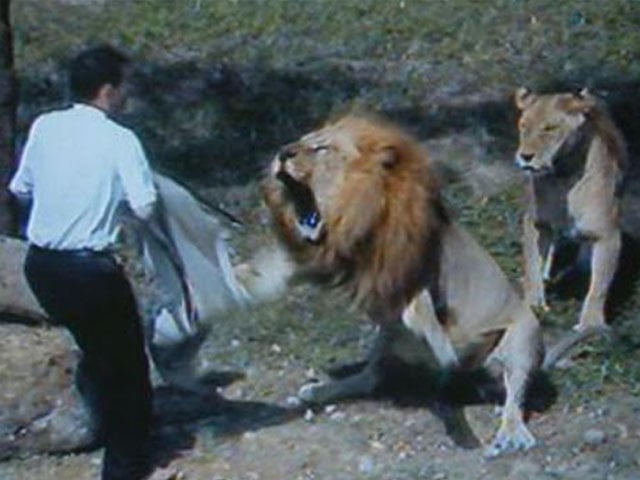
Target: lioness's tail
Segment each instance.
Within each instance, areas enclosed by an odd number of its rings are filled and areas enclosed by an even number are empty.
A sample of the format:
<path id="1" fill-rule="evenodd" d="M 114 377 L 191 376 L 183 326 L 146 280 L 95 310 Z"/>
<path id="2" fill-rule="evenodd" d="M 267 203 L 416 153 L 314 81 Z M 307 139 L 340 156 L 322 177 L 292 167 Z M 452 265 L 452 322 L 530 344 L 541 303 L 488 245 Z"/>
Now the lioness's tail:
<path id="1" fill-rule="evenodd" d="M 544 370 L 548 370 L 554 367 L 558 361 L 565 357 L 570 351 L 574 347 L 580 343 L 594 336 L 605 334 L 609 330 L 599 327 L 592 327 L 579 331 L 573 331 L 567 334 L 563 337 L 553 346 L 546 351 L 542 367 Z"/>

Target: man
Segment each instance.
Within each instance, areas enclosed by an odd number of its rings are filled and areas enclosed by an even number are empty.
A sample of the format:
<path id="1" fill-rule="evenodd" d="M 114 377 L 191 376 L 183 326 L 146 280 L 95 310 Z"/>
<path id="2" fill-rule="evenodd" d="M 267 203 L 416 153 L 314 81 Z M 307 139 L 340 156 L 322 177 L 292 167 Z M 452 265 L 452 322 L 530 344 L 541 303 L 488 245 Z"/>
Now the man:
<path id="1" fill-rule="evenodd" d="M 25 274 L 32 290 L 52 321 L 64 325 L 72 334 L 83 354 L 77 376 L 80 392 L 91 399 L 105 445 L 102 469 L 102 480 L 146 478 L 152 470 L 148 445 L 151 419 L 152 393 L 141 322 L 129 283 L 111 253 L 117 235 L 119 214 L 127 207 L 140 219 L 150 219 L 157 197 L 148 162 L 136 134 L 108 118 L 110 113 L 118 111 L 125 102 L 124 80 L 128 59 L 110 46 L 101 46 L 81 52 L 70 64 L 70 90 L 75 102 L 71 108 L 43 114 L 32 125 L 18 169 L 9 186 L 10 191 L 19 198 L 32 200 L 32 207 L 27 227 L 27 238 L 30 245 L 25 264 Z"/>

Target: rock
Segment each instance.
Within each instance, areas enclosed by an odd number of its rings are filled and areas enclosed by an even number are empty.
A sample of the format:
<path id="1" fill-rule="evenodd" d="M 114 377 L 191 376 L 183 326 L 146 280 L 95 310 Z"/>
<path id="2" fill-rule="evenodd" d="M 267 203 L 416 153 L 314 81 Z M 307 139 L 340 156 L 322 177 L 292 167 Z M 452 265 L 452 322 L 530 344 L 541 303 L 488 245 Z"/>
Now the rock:
<path id="1" fill-rule="evenodd" d="M 324 407 L 324 413 L 330 415 L 336 412 L 338 408 L 337 405 L 333 404 L 330 404 Z"/>
<path id="2" fill-rule="evenodd" d="M 2 387 L 0 394 L 0 460 L 27 453 L 64 452 L 88 447 L 95 442 L 95 435 L 91 427 L 90 415 L 73 385 L 73 372 L 77 360 L 69 339 L 62 329 L 0 323 L 0 363 L 3 367 L 0 371 L 0 383 Z"/>
<path id="3" fill-rule="evenodd" d="M 606 442 L 606 434 L 602 431 L 598 429 L 587 429 L 583 434 L 583 440 L 586 445 L 594 447 L 602 444 Z"/>
<path id="4" fill-rule="evenodd" d="M 371 475 L 373 472 L 375 467 L 375 463 L 372 457 L 366 455 L 361 458 L 359 462 L 358 469 L 361 474 L 367 475 Z"/>
<path id="5" fill-rule="evenodd" d="M 310 422 L 315 418 L 315 415 L 312 409 L 307 409 L 305 412 L 304 417 L 305 421 Z"/>
<path id="6" fill-rule="evenodd" d="M 16 315 L 25 320 L 41 320 L 47 317 L 29 288 L 23 272 L 24 261 L 28 247 L 25 241 L 0 235 L 0 311 Z"/>

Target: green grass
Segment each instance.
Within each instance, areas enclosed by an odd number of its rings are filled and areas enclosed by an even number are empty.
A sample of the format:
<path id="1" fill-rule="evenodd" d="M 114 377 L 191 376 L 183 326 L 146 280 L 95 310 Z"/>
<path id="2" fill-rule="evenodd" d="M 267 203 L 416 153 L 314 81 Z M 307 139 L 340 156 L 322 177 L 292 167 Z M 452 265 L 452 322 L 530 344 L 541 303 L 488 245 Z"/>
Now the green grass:
<path id="1" fill-rule="evenodd" d="M 505 0 L 490 1 L 452 0 L 447 1 L 377 0 L 225 0 L 137 1 L 107 0 L 103 6 L 77 6 L 63 5 L 54 0 L 23 0 L 13 3 L 17 61 L 22 71 L 51 60 L 63 58 L 84 43 L 94 41 L 113 41 L 148 59 L 171 61 L 192 58 L 289 68 L 299 63 L 321 62 L 333 59 L 397 62 L 400 68 L 410 70 L 420 63 L 425 75 L 416 75 L 417 83 L 446 82 L 446 74 L 433 69 L 444 66 L 464 74 L 472 87 L 493 85 L 510 88 L 514 85 L 544 83 L 550 78 L 566 77 L 585 73 L 637 77 L 640 67 L 634 60 L 640 56 L 639 3 L 633 0 L 613 0 L 602 2 L 576 0 L 561 2 L 550 0 L 523 1 Z"/>

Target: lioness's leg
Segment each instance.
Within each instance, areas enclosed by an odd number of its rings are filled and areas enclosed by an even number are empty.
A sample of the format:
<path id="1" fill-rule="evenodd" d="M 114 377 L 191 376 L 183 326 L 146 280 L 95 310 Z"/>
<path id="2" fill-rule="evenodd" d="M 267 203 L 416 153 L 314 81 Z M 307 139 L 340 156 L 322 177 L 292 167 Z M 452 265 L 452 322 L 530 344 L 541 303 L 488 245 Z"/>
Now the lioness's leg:
<path id="1" fill-rule="evenodd" d="M 535 439 L 526 426 L 524 420 L 522 408 L 527 382 L 531 371 L 538 366 L 541 360 L 542 347 L 538 322 L 529 311 L 523 309 L 514 325 L 508 329 L 503 339 L 488 361 L 498 360 L 502 363 L 504 370 L 503 374 L 506 390 L 506 397 L 499 429 L 491 444 L 485 451 L 485 456 L 492 457 L 509 451 L 529 449 L 536 444 Z"/>
<path id="2" fill-rule="evenodd" d="M 551 264 L 550 252 L 551 246 L 551 232 L 546 228 L 540 228 L 536 227 L 534 219 L 531 215 L 527 214 L 524 218 L 523 223 L 523 245 L 525 261 L 524 269 L 525 271 L 525 280 L 524 285 L 526 302 L 530 305 L 536 307 L 548 308 L 546 301 L 544 285 L 544 277 L 545 271 L 550 270 Z"/>
<path id="3" fill-rule="evenodd" d="M 442 326 L 437 317 L 430 294 L 425 290 L 415 297 L 403 313 L 403 323 L 413 332 L 419 337 L 423 337 L 427 342 L 441 367 L 453 367 L 458 365 L 459 361 L 457 355 L 449 337 Z"/>
<path id="4" fill-rule="evenodd" d="M 617 267 L 621 244 L 621 235 L 619 230 L 617 230 L 607 237 L 598 239 L 593 245 L 591 264 L 591 276 L 589 289 L 583 304 L 580 316 L 579 322 L 574 328 L 579 331 L 589 328 L 605 328 L 606 325 L 604 313 L 604 309 L 607 293 Z"/>
<path id="5" fill-rule="evenodd" d="M 307 403 L 325 403 L 346 398 L 371 395 L 380 382 L 379 362 L 389 350 L 394 340 L 399 333 L 399 329 L 403 328 L 402 324 L 380 326 L 366 365 L 362 371 L 353 375 L 343 378 L 320 383 L 316 382 L 305 385 L 298 391 L 298 397 Z"/>

